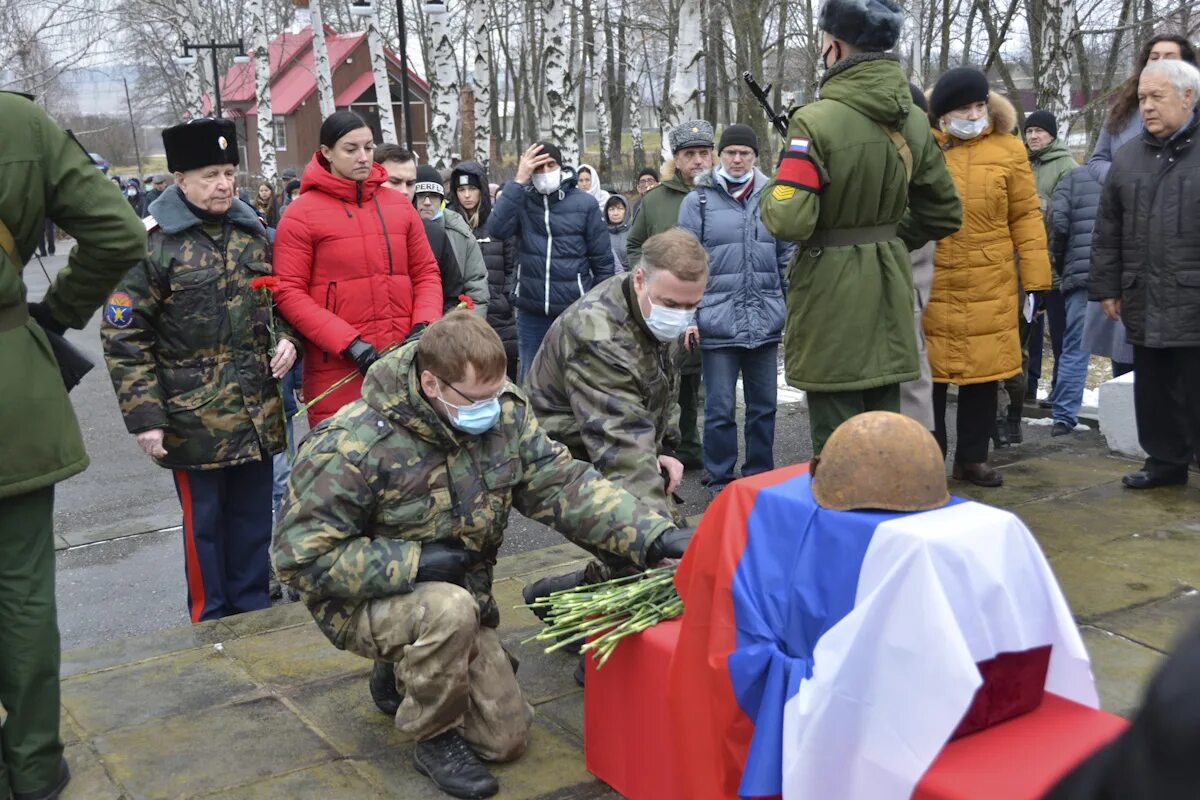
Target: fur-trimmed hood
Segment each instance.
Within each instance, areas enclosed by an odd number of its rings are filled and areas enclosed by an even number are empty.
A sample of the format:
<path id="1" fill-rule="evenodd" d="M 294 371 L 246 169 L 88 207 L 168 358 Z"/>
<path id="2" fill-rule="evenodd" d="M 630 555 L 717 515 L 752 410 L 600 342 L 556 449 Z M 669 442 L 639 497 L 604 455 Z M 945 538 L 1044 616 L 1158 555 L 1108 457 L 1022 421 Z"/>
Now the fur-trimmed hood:
<path id="1" fill-rule="evenodd" d="M 951 147 L 983 140 L 992 133 L 998 133 L 1016 136 L 1016 127 L 1017 117 L 1015 108 L 1007 98 L 994 91 L 989 91 L 987 104 L 990 127 L 985 130 L 984 134 L 974 139 L 966 141 L 958 139 L 941 130 L 939 125 L 935 125 L 934 132 L 936 138 L 943 148 Z"/>

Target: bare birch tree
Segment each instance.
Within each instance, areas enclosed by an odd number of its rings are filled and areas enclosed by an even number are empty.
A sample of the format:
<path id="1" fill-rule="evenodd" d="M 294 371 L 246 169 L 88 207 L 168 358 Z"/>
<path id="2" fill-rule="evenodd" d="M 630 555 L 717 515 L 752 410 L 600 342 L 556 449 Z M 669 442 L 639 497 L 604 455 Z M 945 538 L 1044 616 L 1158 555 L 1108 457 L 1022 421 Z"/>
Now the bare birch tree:
<path id="1" fill-rule="evenodd" d="M 366 16 L 366 35 L 371 62 L 382 141 L 394 144 L 398 139 L 391 95 L 388 61 L 378 24 L 378 17 L 373 6 L 370 14 Z"/>
<path id="2" fill-rule="evenodd" d="M 573 77 L 569 67 L 566 36 L 568 25 L 564 0 L 539 0 L 545 26 L 545 42 L 543 50 L 543 59 L 545 82 L 545 97 L 550 118 L 550 139 L 558 143 L 565 163 L 574 165 L 578 163 L 580 153 L 576 129 L 576 104 Z"/>
<path id="3" fill-rule="evenodd" d="M 454 147 L 456 123 L 460 87 L 456 59 L 456 47 L 449 22 L 449 15 L 442 13 L 426 15 L 432 47 L 432 63 L 429 78 L 433 116 L 428 138 L 428 163 L 439 169 L 449 167 L 451 152 Z"/>
<path id="4" fill-rule="evenodd" d="M 678 11 L 677 46 L 674 61 L 674 68 L 670 83 L 669 98 L 664 98 L 660 120 L 660 127 L 662 131 L 662 155 L 664 160 L 671 159 L 669 137 L 671 130 L 689 115 L 689 104 L 694 108 L 699 99 L 700 89 L 700 61 L 704 54 L 701 32 L 702 17 L 700 0 L 682 0 Z"/>
<path id="5" fill-rule="evenodd" d="M 606 91 L 609 85 L 605 74 L 606 60 L 605 55 L 606 47 L 605 38 L 601 33 L 590 37 L 592 45 L 592 51 L 589 56 L 591 60 L 591 84 L 600 153 L 599 166 L 602 174 L 607 174 L 610 168 L 609 157 L 612 136 L 610 110 Z M 607 13 L 603 13 L 599 19 L 607 19 Z M 600 0 L 601 3 L 607 4 L 607 0 Z"/>
<path id="6" fill-rule="evenodd" d="M 248 0 L 248 8 L 252 18 L 252 30 L 251 43 L 254 61 L 257 111 L 257 140 L 261 174 L 264 179 L 274 185 L 277 178 L 277 168 L 274 138 L 274 128 L 271 101 L 269 44 L 263 0 Z"/>
<path id="7" fill-rule="evenodd" d="M 474 159 L 487 170 L 490 160 L 491 149 L 493 100 L 491 86 L 494 79 L 489 57 L 491 48 L 488 14 L 488 0 L 472 0 L 472 40 L 474 52 L 474 59 L 472 75 L 472 85 L 475 101 L 475 120 Z"/>
<path id="8" fill-rule="evenodd" d="M 332 85 L 332 76 L 325 36 L 324 24 L 320 0 L 309 0 L 308 8 L 311 21 L 315 77 L 319 105 L 322 118 L 327 118 L 336 111 L 335 101 Z"/>

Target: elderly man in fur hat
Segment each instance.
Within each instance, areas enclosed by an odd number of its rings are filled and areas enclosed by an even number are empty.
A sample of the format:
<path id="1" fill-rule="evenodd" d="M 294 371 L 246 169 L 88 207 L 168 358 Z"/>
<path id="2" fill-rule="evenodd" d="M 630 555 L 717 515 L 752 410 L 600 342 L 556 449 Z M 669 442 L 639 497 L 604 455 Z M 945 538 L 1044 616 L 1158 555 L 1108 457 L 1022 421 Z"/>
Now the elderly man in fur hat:
<path id="1" fill-rule="evenodd" d="M 825 0 L 818 22 L 823 35 L 821 57 L 826 68 L 818 101 L 793 111 L 779 171 L 761 196 L 762 221 L 777 239 L 799 242 L 789 269 L 788 322 L 785 327 L 786 377 L 789 384 L 807 391 L 814 456 L 841 422 L 864 411 L 900 411 L 900 384 L 919 377 L 918 347 L 912 320 L 913 291 L 909 251 L 956 232 L 961 223 L 961 203 L 924 113 L 913 104 L 908 84 L 896 56 L 887 53 L 899 38 L 904 12 L 893 0 Z"/>
<path id="2" fill-rule="evenodd" d="M 171 470 L 182 508 L 185 570 L 190 618 L 194 623 L 268 607 L 268 553 L 272 522 L 273 455 L 283 451 L 286 443 L 282 402 L 277 382 L 291 369 L 297 354 L 295 333 L 271 310 L 271 290 L 258 288 L 272 271 L 266 231 L 254 210 L 235 196 L 235 174 L 239 160 L 235 125 L 229 120 L 199 119 L 163 131 L 167 162 L 175 183 L 150 205 L 148 253 L 107 299 L 101 329 L 104 354 L 124 421 L 142 451 L 159 465 Z"/>

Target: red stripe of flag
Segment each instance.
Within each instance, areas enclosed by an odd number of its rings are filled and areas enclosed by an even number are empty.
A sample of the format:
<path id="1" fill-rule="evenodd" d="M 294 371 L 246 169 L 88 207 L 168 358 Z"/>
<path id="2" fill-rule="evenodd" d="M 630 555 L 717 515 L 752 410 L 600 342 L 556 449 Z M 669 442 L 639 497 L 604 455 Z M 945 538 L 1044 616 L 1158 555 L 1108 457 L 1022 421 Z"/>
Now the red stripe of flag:
<path id="1" fill-rule="evenodd" d="M 205 588 L 194 536 L 192 495 L 187 470 L 175 470 L 182 508 L 185 548 L 185 561 L 190 615 L 193 624 L 199 623 L 205 606 Z"/>

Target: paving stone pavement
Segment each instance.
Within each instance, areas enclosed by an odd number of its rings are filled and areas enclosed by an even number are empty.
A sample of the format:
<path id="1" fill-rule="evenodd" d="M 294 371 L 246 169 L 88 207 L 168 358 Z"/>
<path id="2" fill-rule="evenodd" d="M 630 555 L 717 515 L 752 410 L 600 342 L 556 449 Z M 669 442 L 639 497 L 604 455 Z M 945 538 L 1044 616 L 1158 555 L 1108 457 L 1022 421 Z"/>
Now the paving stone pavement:
<path id="1" fill-rule="evenodd" d="M 373 706 L 365 686 L 370 662 L 330 647 L 299 603 L 63 654 L 63 730 L 74 778 L 64 799 L 156 798 L 354 798 L 430 798 L 440 796 L 411 766 L 411 746 Z M 1200 490 L 1193 486 L 1138 493 L 1123 490 L 1118 479 L 1136 465 L 1107 455 L 1095 436 L 1056 441 L 1011 448 L 996 456 L 1007 481 L 1003 490 L 987 490 L 952 482 L 952 492 L 1013 510 L 1029 524 L 1047 554 L 1084 634 L 1105 709 L 1128 716 L 1136 707 L 1146 681 L 1183 627 L 1200 612 Z M 529 580 L 582 563 L 584 552 L 566 543 L 501 559 L 496 570 L 496 593 L 503 611 L 502 638 L 520 660 L 519 679 L 537 710 L 529 751 L 517 763 L 496 767 L 504 798 L 579 799 L 618 797 L 586 772 L 582 755 L 582 693 L 572 681 L 573 659 L 521 643 L 538 625 L 531 613 L 519 608 L 521 587 Z"/>

